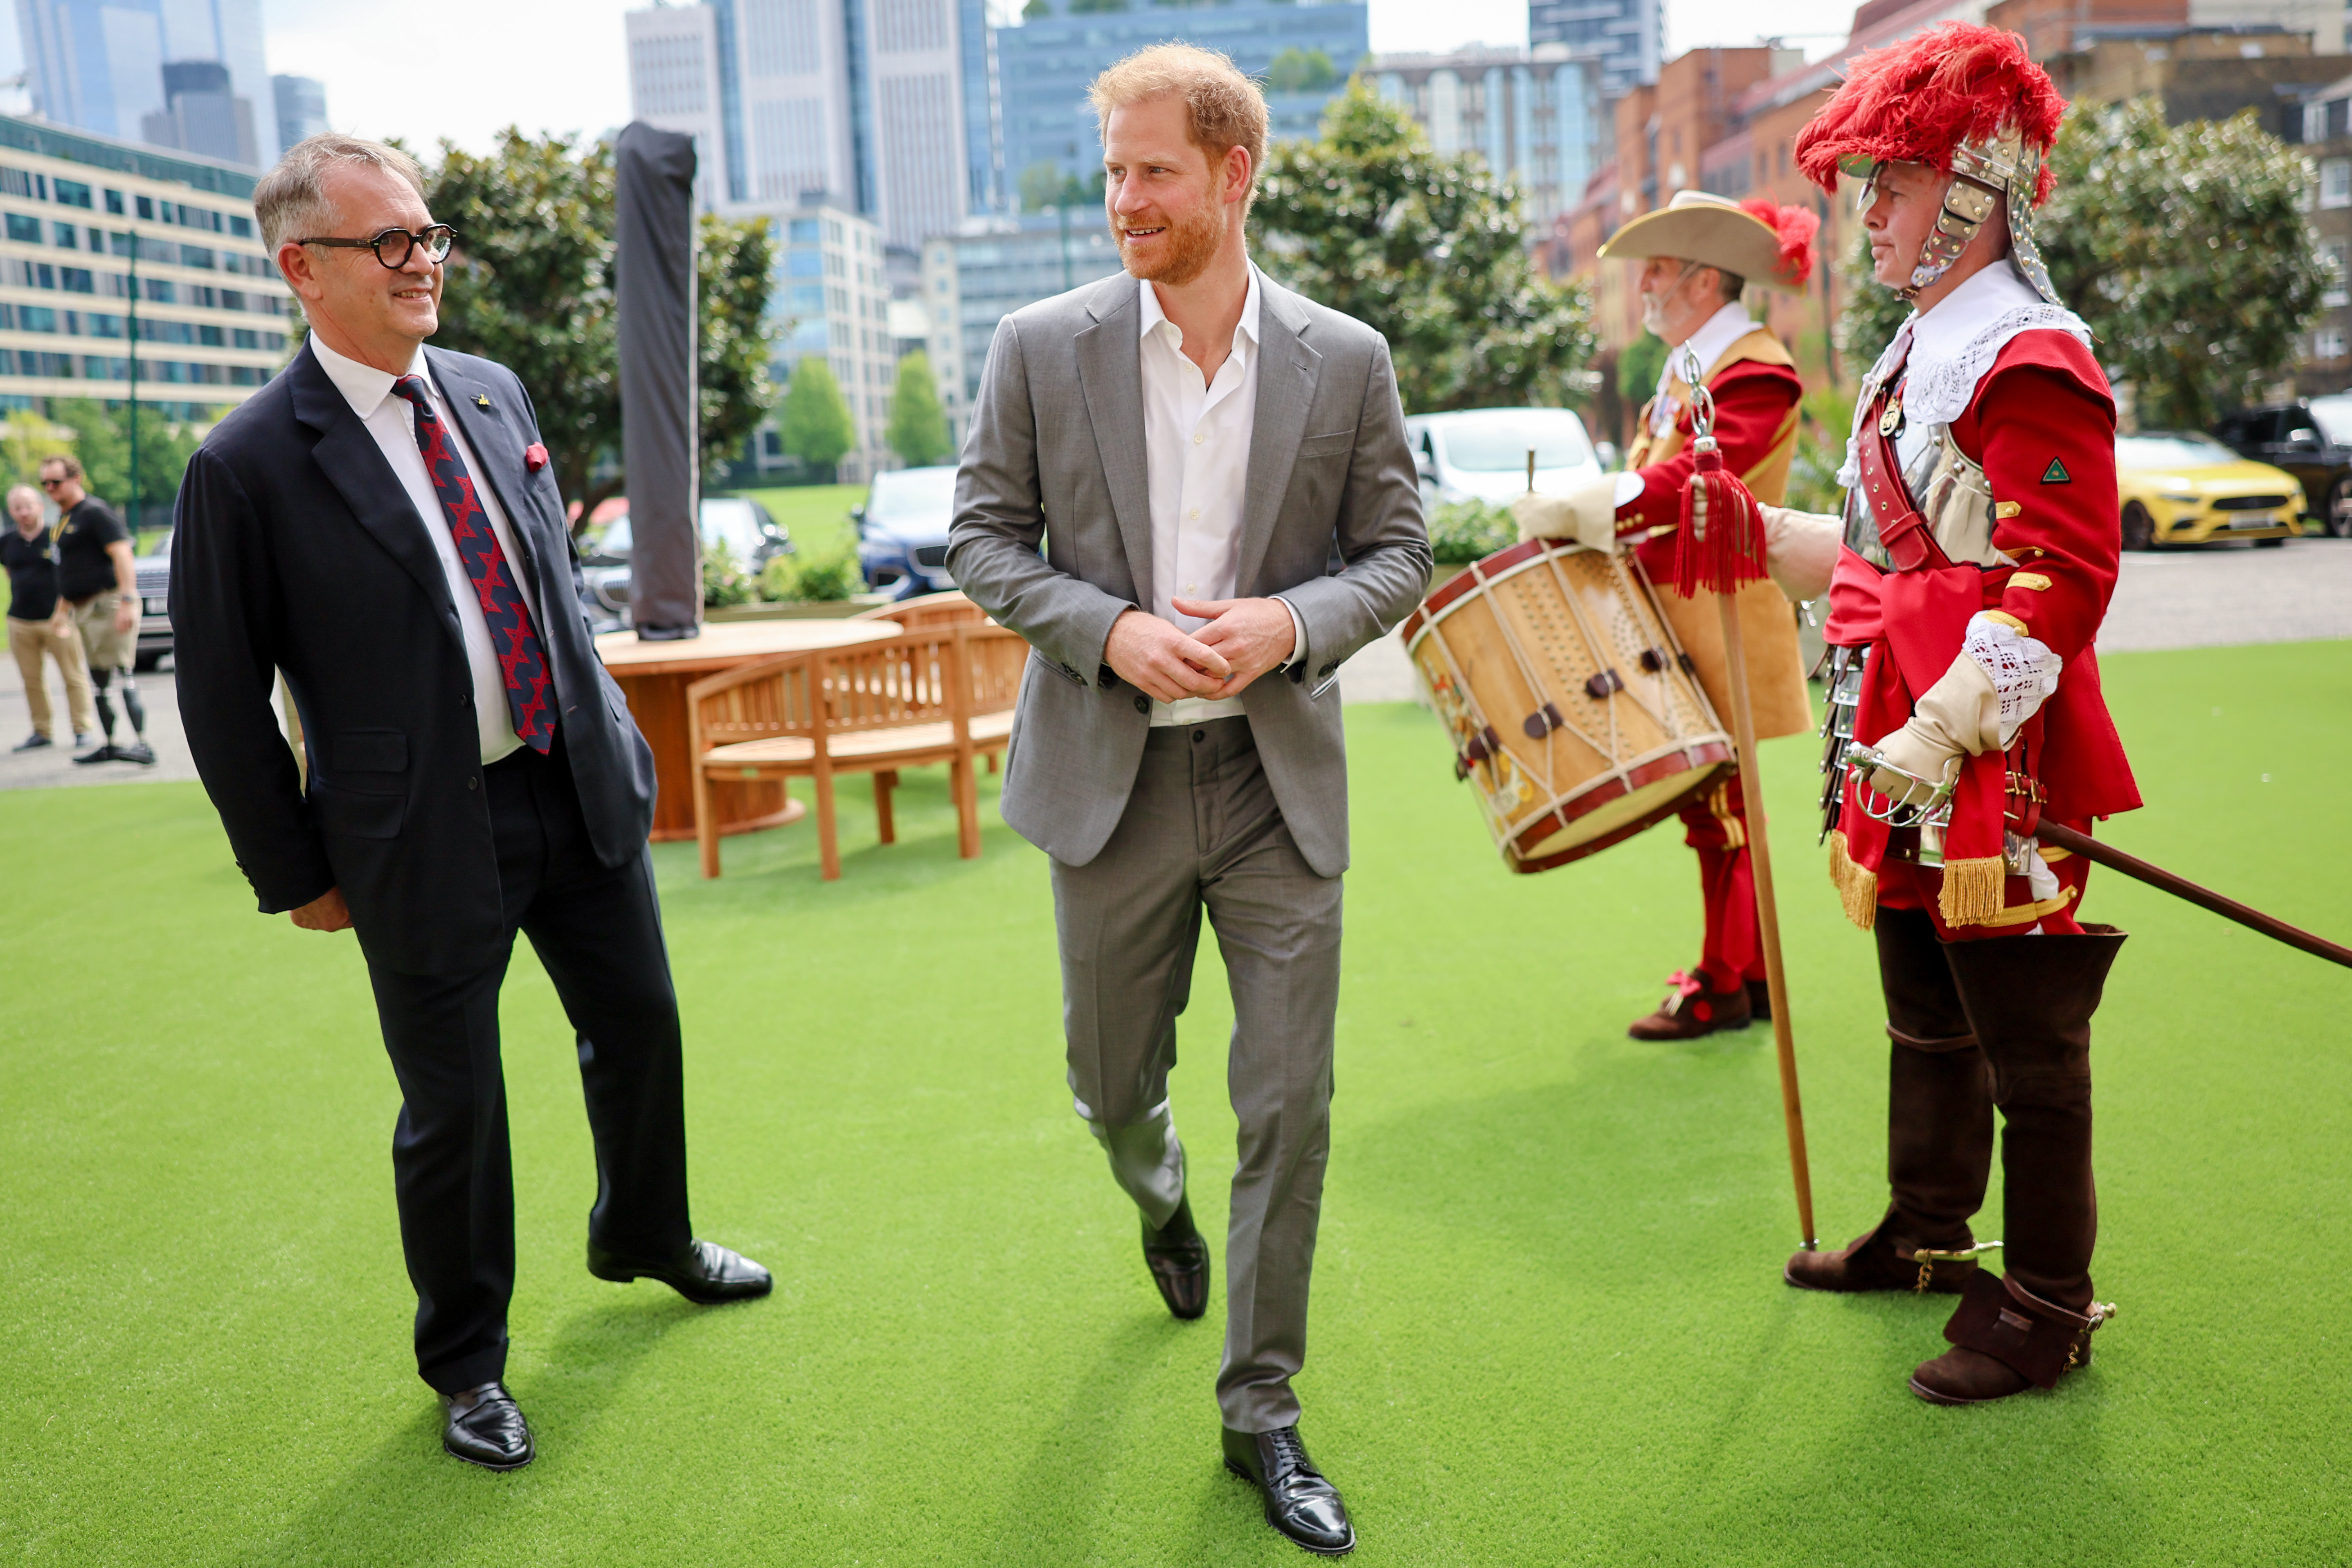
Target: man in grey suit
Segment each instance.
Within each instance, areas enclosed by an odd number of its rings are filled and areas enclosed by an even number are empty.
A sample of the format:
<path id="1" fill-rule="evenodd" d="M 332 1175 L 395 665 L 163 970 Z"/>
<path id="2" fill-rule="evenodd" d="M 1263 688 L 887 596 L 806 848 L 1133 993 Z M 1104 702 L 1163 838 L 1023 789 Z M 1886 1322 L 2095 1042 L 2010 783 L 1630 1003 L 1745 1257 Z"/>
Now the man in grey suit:
<path id="1" fill-rule="evenodd" d="M 1227 1465 L 1263 1489 L 1269 1523 L 1307 1549 L 1337 1554 L 1355 1543 L 1344 1504 L 1299 1445 L 1293 1379 L 1304 1362 L 1308 1287 L 1325 1168 L 1348 838 L 1344 740 L 1335 672 L 1349 656 L 1406 616 L 1425 589 L 1432 562 L 1387 345 L 1376 331 L 1276 287 L 1248 262 L 1243 226 L 1266 143 L 1265 100 L 1223 56 L 1166 44 L 1114 65 L 1092 89 L 1104 135 L 1108 215 L 1128 273 L 1022 310 L 999 325 L 959 475 L 949 564 L 964 591 L 1036 649 L 1020 699 L 1002 795 L 1005 821 L 1052 857 L 1070 1087 L 1118 1183 L 1141 1210 L 1145 1261 L 1171 1312 L 1191 1319 L 1205 1310 L 1210 1255 L 1192 1222 L 1166 1086 L 1204 909 L 1225 957 L 1235 1013 L 1228 1079 L 1240 1129 L 1228 1237 L 1227 1331 L 1217 1389 Z"/>

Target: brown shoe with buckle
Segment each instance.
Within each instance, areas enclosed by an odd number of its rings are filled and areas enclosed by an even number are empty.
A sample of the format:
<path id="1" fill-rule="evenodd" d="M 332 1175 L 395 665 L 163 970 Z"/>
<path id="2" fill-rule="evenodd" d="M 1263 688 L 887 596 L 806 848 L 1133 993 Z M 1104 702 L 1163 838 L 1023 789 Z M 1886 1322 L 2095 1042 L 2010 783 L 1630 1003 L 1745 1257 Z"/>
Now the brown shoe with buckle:
<path id="1" fill-rule="evenodd" d="M 1921 1399 L 1939 1405 L 1973 1405 L 2008 1397 L 2035 1387 L 2050 1389 L 2066 1373 L 2090 1363 L 2093 1333 L 2116 1312 L 2114 1304 L 2093 1303 L 2088 1313 L 2076 1313 L 2034 1295 L 2007 1279 L 1980 1272 L 1969 1281 L 1963 1299 L 1943 1331 L 1954 1348 L 1916 1368 L 1908 1386 Z"/>
<path id="2" fill-rule="evenodd" d="M 1745 1028 L 1753 1019 L 1747 986 L 1740 983 L 1727 994 L 1710 991 L 1701 973 L 1678 971 L 1668 978 L 1672 989 L 1655 1012 L 1634 1022 L 1629 1028 L 1629 1037 L 1647 1041 L 1671 1041 L 1695 1039 L 1720 1030 Z"/>
<path id="3" fill-rule="evenodd" d="M 1885 1221 L 1840 1251 L 1801 1251 L 1792 1255 L 1784 1268 L 1784 1280 L 1798 1288 L 1834 1292 L 1908 1291 L 1915 1293 L 1960 1294 L 1978 1271 L 1977 1257 L 2001 1245 L 1998 1240 L 1948 1249 L 1908 1248 L 1891 1239 Z"/>

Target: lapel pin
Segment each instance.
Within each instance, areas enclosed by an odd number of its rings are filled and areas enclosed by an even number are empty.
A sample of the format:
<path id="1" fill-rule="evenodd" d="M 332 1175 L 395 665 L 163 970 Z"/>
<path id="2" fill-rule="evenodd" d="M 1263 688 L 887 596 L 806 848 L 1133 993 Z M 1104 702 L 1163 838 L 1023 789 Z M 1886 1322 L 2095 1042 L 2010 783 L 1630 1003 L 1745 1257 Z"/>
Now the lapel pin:
<path id="1" fill-rule="evenodd" d="M 477 394 L 474 400 L 478 406 L 487 410 L 491 406 L 489 399 L 485 395 Z"/>

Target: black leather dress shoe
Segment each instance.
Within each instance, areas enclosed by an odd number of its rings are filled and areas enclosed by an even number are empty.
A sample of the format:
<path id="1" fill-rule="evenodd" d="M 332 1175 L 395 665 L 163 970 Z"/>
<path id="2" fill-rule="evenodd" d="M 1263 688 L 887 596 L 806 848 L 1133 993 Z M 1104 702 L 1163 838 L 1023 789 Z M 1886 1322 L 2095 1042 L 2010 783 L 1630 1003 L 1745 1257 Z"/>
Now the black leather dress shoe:
<path id="1" fill-rule="evenodd" d="M 630 1260 L 591 1243 L 588 1249 L 587 1269 L 597 1278 L 624 1284 L 643 1278 L 666 1283 L 688 1299 L 702 1305 L 768 1295 L 773 1285 L 769 1270 L 726 1247 L 706 1241 L 693 1240 L 683 1253 L 665 1263 Z"/>
<path id="2" fill-rule="evenodd" d="M 1205 1313 L 1212 1273 L 1208 1245 L 1194 1225 L 1186 1197 L 1166 1226 L 1155 1229 L 1146 1218 L 1142 1226 L 1143 1251 L 1148 1268 L 1171 1313 L 1180 1320 L 1197 1320 Z"/>
<path id="3" fill-rule="evenodd" d="M 445 1450 L 462 1460 L 493 1470 L 511 1470 L 530 1463 L 536 1453 L 529 1426 L 513 1397 L 499 1383 L 492 1382 L 453 1394 L 442 1395 L 447 1416 L 443 1437 Z"/>
<path id="4" fill-rule="evenodd" d="M 1341 1556 L 1356 1547 L 1356 1536 L 1340 1495 L 1312 1464 L 1294 1425 L 1261 1434 L 1243 1433 L 1228 1427 L 1222 1432 L 1226 1468 L 1258 1486 L 1264 1497 L 1266 1521 L 1272 1527 L 1305 1550 L 1322 1555 Z"/>

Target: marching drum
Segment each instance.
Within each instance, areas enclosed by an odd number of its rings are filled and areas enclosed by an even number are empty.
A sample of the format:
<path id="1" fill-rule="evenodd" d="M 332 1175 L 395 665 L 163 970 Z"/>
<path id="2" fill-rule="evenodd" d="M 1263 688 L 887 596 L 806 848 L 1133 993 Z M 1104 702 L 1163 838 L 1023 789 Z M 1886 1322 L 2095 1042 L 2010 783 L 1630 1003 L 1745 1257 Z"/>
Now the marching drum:
<path id="1" fill-rule="evenodd" d="M 1584 549 L 1569 540 L 1527 541 L 1477 562 L 1434 590 L 1401 628 L 1412 661 L 1455 748 L 1457 777 L 1470 783 L 1506 864 L 1517 873 L 1546 870 L 1619 843 L 1675 812 L 1730 769 L 1735 752 L 1644 577 L 1632 557 Z"/>

